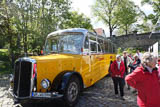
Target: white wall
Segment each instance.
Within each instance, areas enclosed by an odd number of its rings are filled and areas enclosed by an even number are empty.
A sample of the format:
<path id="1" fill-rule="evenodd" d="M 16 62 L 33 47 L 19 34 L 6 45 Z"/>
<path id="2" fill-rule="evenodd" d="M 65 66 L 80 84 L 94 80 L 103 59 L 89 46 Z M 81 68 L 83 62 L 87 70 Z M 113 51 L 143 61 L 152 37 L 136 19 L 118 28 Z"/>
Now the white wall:
<path id="1" fill-rule="evenodd" d="M 158 43 L 157 41 L 154 45 L 153 43 L 153 53 L 158 56 Z"/>

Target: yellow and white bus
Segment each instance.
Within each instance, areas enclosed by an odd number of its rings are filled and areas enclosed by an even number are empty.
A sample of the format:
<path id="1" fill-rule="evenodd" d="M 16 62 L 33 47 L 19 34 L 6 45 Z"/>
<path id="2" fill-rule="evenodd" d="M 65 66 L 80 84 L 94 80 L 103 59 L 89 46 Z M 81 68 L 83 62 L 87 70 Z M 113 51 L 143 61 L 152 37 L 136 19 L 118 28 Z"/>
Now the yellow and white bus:
<path id="1" fill-rule="evenodd" d="M 54 32 L 51 33 L 47 36 L 44 51 L 44 56 L 35 56 L 20 58 L 15 62 L 15 68 L 13 82 L 13 95 L 16 99 L 21 101 L 31 99 L 50 99 L 59 97 L 63 97 L 64 100 L 67 105 L 71 106 L 75 105 L 78 100 L 79 94 L 83 88 L 89 87 L 105 76 L 110 72 L 108 72 L 109 66 L 111 61 L 115 60 L 115 50 L 116 50 L 115 46 L 111 41 L 104 37 L 88 31 L 88 30 L 80 28 L 76 28 L 72 29 L 67 29 Z"/>

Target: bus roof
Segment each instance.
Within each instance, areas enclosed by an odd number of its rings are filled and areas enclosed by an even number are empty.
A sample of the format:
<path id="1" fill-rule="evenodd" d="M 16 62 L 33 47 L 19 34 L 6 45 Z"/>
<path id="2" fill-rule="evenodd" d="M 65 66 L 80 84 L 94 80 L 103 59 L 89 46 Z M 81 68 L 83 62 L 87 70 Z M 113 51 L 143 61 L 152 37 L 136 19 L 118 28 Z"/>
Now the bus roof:
<path id="1" fill-rule="evenodd" d="M 56 31 L 49 34 L 48 34 L 47 38 L 51 37 L 64 32 L 80 32 L 84 34 L 84 35 L 87 34 L 88 30 L 83 28 L 70 28 L 72 29 L 68 29 L 60 30 Z"/>
<path id="2" fill-rule="evenodd" d="M 97 33 L 91 32 L 88 30 L 84 28 L 71 28 L 69 29 L 60 30 L 53 32 L 52 32 L 49 34 L 48 34 L 47 38 L 49 38 L 53 36 L 57 36 L 55 35 L 60 34 L 66 32 L 80 32 L 84 34 L 85 35 L 88 33 L 90 33 L 94 35 L 94 36 L 99 38 L 102 39 L 108 40 L 106 37 L 95 34 Z"/>

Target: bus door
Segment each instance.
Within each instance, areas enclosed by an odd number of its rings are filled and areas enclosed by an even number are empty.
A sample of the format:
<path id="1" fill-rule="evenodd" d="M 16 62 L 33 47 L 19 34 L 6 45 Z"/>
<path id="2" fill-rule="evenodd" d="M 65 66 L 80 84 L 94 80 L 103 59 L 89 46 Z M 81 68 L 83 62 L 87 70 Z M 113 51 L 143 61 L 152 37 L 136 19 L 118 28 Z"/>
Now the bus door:
<path id="1" fill-rule="evenodd" d="M 100 65 L 100 69 L 99 74 L 102 76 L 100 78 L 104 76 L 105 74 L 105 65 L 106 67 L 104 55 L 102 51 L 102 49 L 99 43 L 97 44 L 98 48 L 98 52 L 97 57 L 96 57 L 99 62 Z"/>
<path id="2" fill-rule="evenodd" d="M 91 66 L 90 62 L 91 63 L 90 59 L 89 46 L 89 39 L 87 35 L 84 41 L 83 50 L 82 60 L 82 64 L 81 68 L 82 70 L 81 74 L 83 78 L 83 80 L 85 84 L 86 88 L 87 87 L 92 85 L 92 77 Z"/>
<path id="3" fill-rule="evenodd" d="M 90 46 L 90 58 L 91 64 L 90 62 L 91 66 L 91 69 L 90 67 L 92 74 L 92 80 L 94 84 L 97 80 L 99 80 L 101 76 L 100 71 L 100 65 L 99 56 L 97 52 L 97 42 L 92 40 L 89 40 Z"/>

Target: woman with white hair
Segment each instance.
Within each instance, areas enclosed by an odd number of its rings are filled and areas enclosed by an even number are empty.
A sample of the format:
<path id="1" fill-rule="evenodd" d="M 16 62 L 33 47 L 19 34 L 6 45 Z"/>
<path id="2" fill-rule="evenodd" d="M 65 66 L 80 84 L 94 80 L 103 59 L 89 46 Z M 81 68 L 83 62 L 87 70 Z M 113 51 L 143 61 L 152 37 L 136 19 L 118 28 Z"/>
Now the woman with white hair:
<path id="1" fill-rule="evenodd" d="M 118 86 L 119 86 L 121 99 L 124 100 L 126 99 L 123 98 L 124 94 L 124 79 L 125 67 L 123 61 L 121 61 L 121 56 L 120 55 L 116 55 L 116 60 L 112 62 L 114 63 L 111 64 L 111 76 L 113 80 L 114 88 L 116 97 L 118 97 L 118 92 L 119 94 L 118 90 Z"/>
<path id="2" fill-rule="evenodd" d="M 137 102 L 139 106 L 140 107 L 160 107 L 160 78 L 158 78 L 158 72 L 156 68 L 157 58 L 157 57 L 152 54 L 148 52 L 147 52 L 143 54 L 142 58 L 142 62 L 141 66 L 136 68 L 132 73 L 127 76 L 126 77 L 125 79 L 127 83 L 138 91 Z"/>

